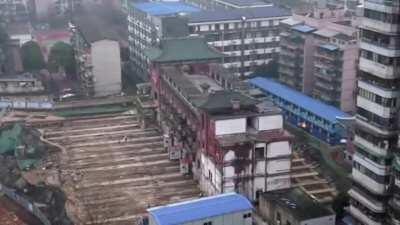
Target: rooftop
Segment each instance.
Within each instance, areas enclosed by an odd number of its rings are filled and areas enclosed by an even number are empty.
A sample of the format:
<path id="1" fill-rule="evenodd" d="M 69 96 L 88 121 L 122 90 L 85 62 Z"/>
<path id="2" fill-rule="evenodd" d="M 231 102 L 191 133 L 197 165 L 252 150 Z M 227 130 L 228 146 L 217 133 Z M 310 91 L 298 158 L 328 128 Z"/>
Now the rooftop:
<path id="1" fill-rule="evenodd" d="M 335 51 L 335 50 L 339 49 L 339 47 L 335 45 L 331 44 L 322 44 L 318 47 L 320 47 L 327 50 L 331 51 Z"/>
<path id="2" fill-rule="evenodd" d="M 320 117 L 332 123 L 336 123 L 338 117 L 350 117 L 350 115 L 332 106 L 326 104 L 318 100 L 312 98 L 304 94 L 279 83 L 270 79 L 259 77 L 255 77 L 257 78 L 250 79 L 249 82 L 257 87 L 274 95 L 278 96 L 283 99 Z"/>
<path id="3" fill-rule="evenodd" d="M 304 23 L 301 21 L 296 20 L 291 17 L 288 17 L 290 18 L 280 21 L 280 23 L 286 24 L 290 26 L 293 26 L 298 25 Z"/>
<path id="4" fill-rule="evenodd" d="M 199 199 L 163 206 L 151 208 L 147 210 L 150 214 L 156 221 L 158 225 L 176 225 L 181 224 L 192 221 L 200 220 L 204 218 L 214 217 L 215 216 L 244 211 L 252 210 L 253 208 L 251 204 L 244 196 L 234 193 L 228 193 Z"/>
<path id="5" fill-rule="evenodd" d="M 314 34 L 320 36 L 330 38 L 335 36 L 340 33 L 332 30 L 326 29 L 321 29 L 319 30 L 314 32 Z"/>
<path id="6" fill-rule="evenodd" d="M 335 214 L 324 206 L 314 201 L 309 197 L 304 194 L 300 189 L 295 188 L 288 191 L 284 191 L 268 192 L 263 194 L 264 198 L 268 201 L 272 201 L 290 211 L 293 215 L 295 217 L 300 220 L 306 220 L 333 215 Z"/>
<path id="7" fill-rule="evenodd" d="M 200 11 L 200 9 L 194 6 L 181 2 L 142 2 L 140 3 L 133 3 L 132 6 L 137 9 L 144 12 L 154 16 L 161 16 L 174 14 L 181 13 L 189 13 L 196 12 Z"/>
<path id="8" fill-rule="evenodd" d="M 316 28 L 306 25 L 297 25 L 291 28 L 294 30 L 297 31 L 304 33 L 307 33 L 312 32 L 316 30 Z"/>
<path id="9" fill-rule="evenodd" d="M 228 4 L 234 5 L 238 7 L 251 7 L 266 6 L 270 6 L 273 4 L 271 3 L 259 0 L 218 0 L 221 2 Z"/>
<path id="10" fill-rule="evenodd" d="M 289 10 L 277 7 L 272 6 L 266 7 L 245 8 L 239 9 L 233 9 L 227 10 L 221 9 L 213 11 L 204 11 L 193 13 L 189 15 L 189 23 L 197 23 L 217 21 L 241 21 L 244 16 L 248 20 L 262 18 L 282 17 L 286 17 L 291 16 L 291 12 Z"/>
<path id="11" fill-rule="evenodd" d="M 192 61 L 202 60 L 217 59 L 222 58 L 223 54 L 208 45 L 205 40 L 201 37 L 186 37 L 182 38 L 166 39 L 161 40 L 159 48 L 155 47 L 151 47 L 145 50 L 145 53 L 151 61 L 160 62 Z"/>

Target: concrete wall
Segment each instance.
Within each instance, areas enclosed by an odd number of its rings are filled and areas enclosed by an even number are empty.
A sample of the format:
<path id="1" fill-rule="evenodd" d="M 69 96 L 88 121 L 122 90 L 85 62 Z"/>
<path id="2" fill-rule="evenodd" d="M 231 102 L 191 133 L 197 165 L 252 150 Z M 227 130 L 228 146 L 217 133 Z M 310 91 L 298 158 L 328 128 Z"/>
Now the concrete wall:
<path id="1" fill-rule="evenodd" d="M 241 133 L 245 133 L 246 131 L 246 118 L 238 118 L 240 119 L 235 119 L 221 120 L 215 121 L 215 134 L 217 135 L 234 134 Z"/>
<path id="2" fill-rule="evenodd" d="M 267 158 L 279 157 L 280 156 L 291 155 L 291 150 L 290 145 L 288 141 L 282 141 L 280 142 L 275 142 L 268 144 L 267 149 Z"/>
<path id="3" fill-rule="evenodd" d="M 257 118 L 258 125 L 257 123 L 256 125 L 256 129 L 260 131 L 268 130 L 281 129 L 283 128 L 283 119 L 282 115 L 273 115 L 271 116 L 261 116 Z"/>
<path id="4" fill-rule="evenodd" d="M 120 49 L 118 41 L 106 40 L 102 40 L 92 43 L 91 48 L 92 63 L 93 67 L 94 84 L 95 96 L 104 96 L 120 94 L 121 92 L 121 66 Z"/>
<path id="5" fill-rule="evenodd" d="M 357 44 L 350 44 L 344 48 L 343 57 L 342 75 L 341 92 L 340 100 L 341 104 L 340 106 L 341 110 L 346 112 L 350 112 L 350 113 L 355 111 L 355 97 L 356 93 L 357 69 L 357 62 L 359 49 Z"/>

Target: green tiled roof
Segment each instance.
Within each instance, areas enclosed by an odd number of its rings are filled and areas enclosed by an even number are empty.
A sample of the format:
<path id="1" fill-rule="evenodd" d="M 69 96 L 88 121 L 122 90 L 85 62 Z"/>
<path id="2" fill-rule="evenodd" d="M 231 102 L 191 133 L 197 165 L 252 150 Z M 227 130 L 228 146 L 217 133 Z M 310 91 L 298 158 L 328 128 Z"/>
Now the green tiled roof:
<path id="1" fill-rule="evenodd" d="M 151 61 L 160 62 L 167 62 L 188 61 L 192 61 L 212 59 L 217 59 L 222 58 L 223 54 L 216 50 L 210 47 L 203 38 L 199 37 L 184 37 L 186 38 L 163 39 L 160 44 L 160 48 L 151 47 L 145 50 L 146 55 Z"/>

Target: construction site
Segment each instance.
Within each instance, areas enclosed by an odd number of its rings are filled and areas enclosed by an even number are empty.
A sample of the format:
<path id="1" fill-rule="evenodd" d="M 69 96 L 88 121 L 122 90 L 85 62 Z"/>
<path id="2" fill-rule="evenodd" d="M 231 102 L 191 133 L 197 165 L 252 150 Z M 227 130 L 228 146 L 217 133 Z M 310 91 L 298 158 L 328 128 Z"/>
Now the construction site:
<path id="1" fill-rule="evenodd" d="M 115 105 L 107 107 L 113 111 L 107 110 L 101 114 L 96 108 L 80 110 L 83 102 L 71 103 L 66 108 L 60 105 L 61 112 L 8 112 L 1 120 L 3 125 L 19 123 L 24 125 L 26 129 L 37 131 L 40 135 L 40 140 L 50 152 L 39 163 L 22 170 L 22 177 L 31 185 L 45 185 L 58 188 L 65 195 L 64 204 L 66 217 L 75 225 L 105 224 L 110 225 L 124 225 L 137 224 L 146 213 L 147 208 L 200 197 L 202 194 L 196 181 L 189 175 L 182 175 L 178 161 L 171 161 L 165 148 L 162 135 L 158 127 L 153 125 L 145 127 L 140 123 L 139 114 L 134 106 L 126 107 L 125 103 L 131 98 L 122 98 L 117 107 Z M 292 187 L 299 188 L 310 197 L 319 203 L 330 203 L 337 194 L 334 184 L 326 179 L 315 169 L 319 166 L 317 162 L 309 162 L 296 153 L 293 157 L 291 177 L 292 181 Z M 106 107 L 109 102 L 99 102 L 99 106 L 95 104 L 90 107 Z M 76 114 L 77 111 L 84 112 L 82 115 Z M 71 116 L 59 116 L 68 114 Z"/>

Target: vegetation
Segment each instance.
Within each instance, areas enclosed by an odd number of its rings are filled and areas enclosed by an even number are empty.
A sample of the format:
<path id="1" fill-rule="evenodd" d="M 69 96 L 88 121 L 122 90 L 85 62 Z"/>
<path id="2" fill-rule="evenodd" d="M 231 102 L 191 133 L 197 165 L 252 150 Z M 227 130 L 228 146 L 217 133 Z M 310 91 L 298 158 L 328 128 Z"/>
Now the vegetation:
<path id="1" fill-rule="evenodd" d="M 49 71 L 54 73 L 59 71 L 59 69 L 63 69 L 66 73 L 67 74 L 75 74 L 75 61 L 74 54 L 72 46 L 66 43 L 62 42 L 58 42 L 54 44 L 54 45 L 50 50 L 48 61 L 48 67 Z"/>
<path id="2" fill-rule="evenodd" d="M 343 218 L 345 211 L 345 207 L 349 206 L 349 199 L 350 201 L 349 195 L 345 192 L 340 192 L 333 201 L 332 204 L 332 209 L 335 211 L 336 215 L 336 220 L 340 220 Z"/>
<path id="3" fill-rule="evenodd" d="M 5 45 L 8 40 L 9 37 L 4 28 L 1 24 L 1 21 L 0 23 L 0 74 L 4 69 L 4 64 L 6 60 L 5 55 Z"/>
<path id="4" fill-rule="evenodd" d="M 254 75 L 259 76 L 263 76 L 269 78 L 278 78 L 278 59 L 276 56 L 275 58 L 268 63 L 268 64 L 260 66 L 255 70 Z"/>
<path id="5" fill-rule="evenodd" d="M 25 71 L 30 71 L 28 72 L 37 71 L 45 68 L 45 61 L 42 53 L 39 46 L 36 42 L 32 41 L 30 41 L 26 43 L 21 47 L 21 52 L 22 60 Z"/>

